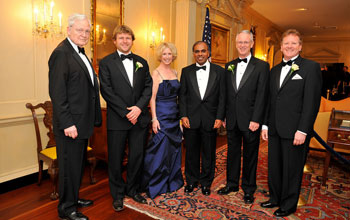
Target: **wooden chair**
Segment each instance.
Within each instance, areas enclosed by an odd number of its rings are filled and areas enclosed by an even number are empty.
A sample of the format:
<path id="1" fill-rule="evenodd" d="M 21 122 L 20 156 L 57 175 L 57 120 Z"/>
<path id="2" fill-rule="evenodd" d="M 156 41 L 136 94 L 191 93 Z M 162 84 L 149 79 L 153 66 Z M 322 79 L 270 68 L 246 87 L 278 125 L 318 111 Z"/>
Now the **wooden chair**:
<path id="1" fill-rule="evenodd" d="M 52 127 L 52 105 L 51 101 L 46 101 L 46 102 L 38 104 L 34 106 L 30 103 L 26 103 L 26 107 L 31 110 L 32 115 L 36 134 L 37 146 L 38 165 L 39 165 L 38 185 L 41 185 L 43 166 L 44 161 L 48 166 L 48 171 L 51 180 L 53 184 L 53 191 L 50 196 L 51 200 L 56 200 L 58 197 L 57 187 L 58 183 L 58 164 L 56 152 L 56 144 Z M 43 122 L 48 131 L 46 135 L 50 138 L 44 149 L 43 147 L 40 133 L 39 124 L 36 111 L 41 108 L 44 110 L 45 114 L 44 115 Z M 97 182 L 93 175 L 94 170 L 96 166 L 96 159 L 93 153 L 93 149 L 89 147 L 87 149 L 87 159 L 90 165 L 90 183 L 93 184 Z"/>

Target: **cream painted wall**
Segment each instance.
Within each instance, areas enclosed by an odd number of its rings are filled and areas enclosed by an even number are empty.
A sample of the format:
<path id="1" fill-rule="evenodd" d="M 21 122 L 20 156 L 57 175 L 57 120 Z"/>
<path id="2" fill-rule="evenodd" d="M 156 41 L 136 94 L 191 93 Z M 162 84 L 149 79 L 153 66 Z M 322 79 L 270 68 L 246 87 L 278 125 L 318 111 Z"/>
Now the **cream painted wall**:
<path id="1" fill-rule="evenodd" d="M 2 33 L 0 37 L 1 46 L 0 61 L 1 59 L 0 72 L 0 169 L 0 182 L 2 182 L 32 173 L 38 170 L 37 164 L 35 132 L 31 115 L 29 110 L 25 108 L 25 103 L 29 102 L 34 103 L 42 102 L 49 99 L 48 92 L 48 66 L 47 61 L 52 51 L 63 38 L 59 39 L 43 38 L 34 38 L 32 35 L 32 0 L 14 0 L 12 1 L 0 1 L 0 25 L 2 28 Z M 68 15 L 75 12 L 88 14 L 90 17 L 90 0 L 78 0 L 74 1 L 66 0 L 55 1 L 55 8 L 60 9 L 63 15 L 63 26 L 67 25 L 66 19 Z"/>
<path id="2" fill-rule="evenodd" d="M 133 1 L 124 0 L 125 4 L 124 12 L 125 12 L 124 20 L 124 24 L 130 27 L 134 32 L 136 39 L 133 46 L 132 51 L 146 59 L 149 63 L 150 71 L 151 72 L 158 66 L 158 62 L 155 55 L 156 48 L 149 48 L 152 40 L 151 29 L 153 26 L 159 30 L 163 26 L 163 32 L 165 36 L 165 41 L 174 43 L 174 39 L 173 35 L 175 28 L 174 20 L 175 16 L 175 7 L 174 9 L 175 0 L 131 0 Z"/>
<path id="3" fill-rule="evenodd" d="M 249 7 L 243 13 L 245 22 L 242 28 L 243 29 L 251 30 L 250 29 L 251 26 L 255 26 L 256 35 L 255 44 L 255 56 L 260 59 L 267 60 L 268 56 L 269 42 L 270 40 L 270 46 L 275 45 L 271 48 L 275 50 L 274 52 L 277 53 L 279 49 L 279 45 L 280 37 L 283 31 L 283 30 L 264 17 L 260 14 Z M 275 57 L 274 64 L 270 62 L 271 69 L 275 64 L 280 62 L 282 58 Z"/>

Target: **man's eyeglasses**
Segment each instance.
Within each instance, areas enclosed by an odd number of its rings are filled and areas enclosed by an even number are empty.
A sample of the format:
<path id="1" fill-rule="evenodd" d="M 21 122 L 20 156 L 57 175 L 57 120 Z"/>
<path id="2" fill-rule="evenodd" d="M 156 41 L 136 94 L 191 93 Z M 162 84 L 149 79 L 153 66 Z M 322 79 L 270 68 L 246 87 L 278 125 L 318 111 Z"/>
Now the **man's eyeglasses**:
<path id="1" fill-rule="evenodd" d="M 81 34 L 85 33 L 86 35 L 90 35 L 91 31 L 91 30 L 77 29 L 74 30 L 79 34 Z"/>

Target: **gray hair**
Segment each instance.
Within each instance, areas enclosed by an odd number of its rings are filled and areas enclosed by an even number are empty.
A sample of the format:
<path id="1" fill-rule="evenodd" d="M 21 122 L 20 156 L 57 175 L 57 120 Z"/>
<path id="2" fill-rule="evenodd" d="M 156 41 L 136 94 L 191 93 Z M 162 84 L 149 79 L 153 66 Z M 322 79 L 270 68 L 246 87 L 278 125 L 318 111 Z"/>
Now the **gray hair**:
<path id="1" fill-rule="evenodd" d="M 73 26 L 76 20 L 86 20 L 84 19 L 88 20 L 90 26 L 91 28 L 91 22 L 90 20 L 86 15 L 82 14 L 75 13 L 71 15 L 68 18 L 68 26 L 71 27 Z"/>
<path id="2" fill-rule="evenodd" d="M 254 40 L 253 34 L 248 30 L 243 30 L 239 32 L 236 36 L 236 40 L 237 42 L 238 35 L 242 33 L 249 34 L 250 35 L 250 39 L 252 43 Z"/>

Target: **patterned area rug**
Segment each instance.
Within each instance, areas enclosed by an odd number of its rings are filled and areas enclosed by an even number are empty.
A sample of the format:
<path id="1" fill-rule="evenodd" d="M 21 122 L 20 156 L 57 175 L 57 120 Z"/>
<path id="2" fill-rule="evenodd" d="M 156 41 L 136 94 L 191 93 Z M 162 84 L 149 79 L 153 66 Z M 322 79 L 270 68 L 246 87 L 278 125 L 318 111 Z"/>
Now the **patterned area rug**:
<path id="1" fill-rule="evenodd" d="M 217 195 L 216 191 L 226 183 L 226 162 L 227 144 L 217 149 L 216 176 L 211 188 L 212 192 L 210 196 L 204 196 L 198 188 L 192 194 L 184 194 L 183 187 L 176 192 L 161 195 L 153 199 L 147 198 L 149 204 L 145 205 L 139 204 L 130 199 L 125 200 L 126 206 L 158 219 L 208 219 L 212 220 L 227 219 L 279 219 L 273 216 L 275 209 L 267 209 L 261 208 L 259 204 L 268 199 L 267 172 L 267 143 L 262 143 L 259 152 L 259 158 L 257 176 L 257 182 L 258 188 L 255 194 L 255 202 L 249 206 L 243 203 L 243 190 L 224 196 Z M 308 203 L 298 208 L 296 213 L 285 218 L 286 219 L 350 219 L 350 183 L 349 174 L 344 174 L 345 170 L 335 168 L 329 173 L 328 188 L 322 187 L 318 179 L 322 170 L 323 159 L 312 156 L 309 156 L 307 163 L 313 168 L 314 172 L 308 175 L 304 175 L 303 185 L 301 195 L 302 199 Z"/>

